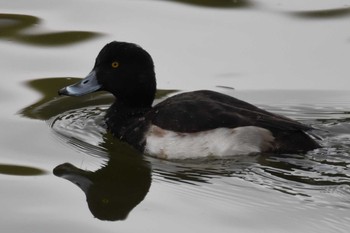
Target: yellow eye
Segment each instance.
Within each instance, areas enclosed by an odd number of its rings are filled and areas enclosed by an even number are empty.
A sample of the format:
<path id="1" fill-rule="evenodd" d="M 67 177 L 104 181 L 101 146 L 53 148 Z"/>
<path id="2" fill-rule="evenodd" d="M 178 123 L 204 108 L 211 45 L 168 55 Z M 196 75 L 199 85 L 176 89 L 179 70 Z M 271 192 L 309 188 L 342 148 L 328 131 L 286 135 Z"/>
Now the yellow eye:
<path id="1" fill-rule="evenodd" d="M 117 68 L 119 65 L 120 64 L 116 61 L 115 61 L 111 63 L 111 67 L 113 68 Z"/>

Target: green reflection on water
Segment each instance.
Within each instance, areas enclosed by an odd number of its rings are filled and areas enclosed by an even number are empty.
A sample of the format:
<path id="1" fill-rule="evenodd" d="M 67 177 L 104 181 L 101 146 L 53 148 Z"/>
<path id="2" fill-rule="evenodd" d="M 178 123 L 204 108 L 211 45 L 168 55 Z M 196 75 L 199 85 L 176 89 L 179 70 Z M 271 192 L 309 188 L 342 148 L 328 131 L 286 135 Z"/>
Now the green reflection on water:
<path id="1" fill-rule="evenodd" d="M 60 46 L 67 45 L 87 40 L 97 36 L 98 34 L 93 32 L 81 31 L 66 31 L 64 32 L 48 33 L 37 35 L 25 35 L 18 37 L 19 41 L 33 45 L 46 46 Z"/>
<path id="2" fill-rule="evenodd" d="M 344 8 L 331 9 L 319 10 L 303 11 L 297 12 L 293 12 L 292 15 L 298 17 L 298 18 L 309 19 L 329 19 L 336 18 L 349 17 L 350 15 L 350 7 L 346 7 Z"/>
<path id="3" fill-rule="evenodd" d="M 88 31 L 68 31 L 47 33 L 35 34 L 29 34 L 27 29 L 39 24 L 41 20 L 37 17 L 29 15 L 11 14 L 0 14 L 0 38 L 13 40 L 17 42 L 22 43 L 39 46 L 61 46 L 68 45 L 84 41 L 95 38 L 102 35 L 101 33 L 92 32 Z M 26 29 L 26 33 L 22 32 Z"/>
<path id="4" fill-rule="evenodd" d="M 250 1 L 246 0 L 169 0 L 171 1 L 188 4 L 196 6 L 204 7 L 223 8 L 238 8 L 249 7 L 253 5 Z"/>
<path id="5" fill-rule="evenodd" d="M 114 98 L 112 95 L 105 92 L 101 92 L 89 94 L 85 96 L 77 97 L 58 96 L 58 90 L 65 86 L 70 85 L 77 82 L 81 80 L 80 78 L 74 78 L 55 77 L 51 78 L 47 78 L 31 80 L 25 83 L 25 85 L 32 89 L 41 94 L 42 97 L 36 102 L 20 110 L 19 114 L 27 118 L 43 120 L 47 120 L 62 113 L 66 111 L 80 108 L 89 106 L 104 105 L 109 105 L 113 102 Z M 178 90 L 157 90 L 156 98 L 161 98 L 177 91 Z"/>
<path id="6" fill-rule="evenodd" d="M 0 174 L 12 175 L 23 176 L 31 176 L 42 175 L 46 173 L 45 171 L 38 168 L 31 167 L 25 166 L 14 165 L 6 164 L 0 164 Z"/>
<path id="7" fill-rule="evenodd" d="M 63 97 L 58 96 L 58 90 L 63 87 L 74 83 L 81 79 L 78 78 L 46 78 L 42 79 L 33 80 L 26 82 L 26 85 L 32 89 L 40 93 L 43 96 L 38 101 L 31 105 L 26 107 L 19 111 L 19 114 L 28 118 L 35 119 L 43 120 L 47 120 L 64 112 L 70 110 L 74 109 L 94 105 L 109 104 L 113 101 L 113 97 L 109 95 L 102 95 L 98 93 L 75 98 Z M 92 95 L 96 98 L 91 98 Z"/>
<path id="8" fill-rule="evenodd" d="M 20 31 L 28 27 L 34 26 L 34 25 L 39 23 L 40 19 L 36 17 L 28 15 L 10 14 L 0 14 L 0 37 L 7 37 L 14 36 Z"/>

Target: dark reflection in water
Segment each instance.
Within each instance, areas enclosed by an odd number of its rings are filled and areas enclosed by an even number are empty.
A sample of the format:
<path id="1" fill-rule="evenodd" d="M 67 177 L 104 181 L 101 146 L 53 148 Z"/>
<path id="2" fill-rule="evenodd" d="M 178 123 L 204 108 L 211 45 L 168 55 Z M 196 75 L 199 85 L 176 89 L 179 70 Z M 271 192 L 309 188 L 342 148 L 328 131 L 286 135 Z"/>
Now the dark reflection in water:
<path id="1" fill-rule="evenodd" d="M 246 0 L 165 0 L 168 1 L 172 1 L 186 4 L 203 7 L 226 8 L 245 8 L 250 7 L 253 5 L 250 1 Z"/>
<path id="2" fill-rule="evenodd" d="M 350 7 L 343 7 L 345 8 L 328 9 L 320 10 L 302 11 L 296 12 L 292 12 L 291 15 L 299 18 L 306 19 L 318 19 L 316 20 L 323 19 L 330 19 L 337 18 L 350 17 Z"/>
<path id="3" fill-rule="evenodd" d="M 184 183 L 197 186 L 207 183 L 212 183 L 219 179 L 233 177 L 248 181 L 288 195 L 297 196 L 306 201 L 344 208 L 350 208 L 350 129 L 349 110 L 345 107 L 317 105 L 311 106 L 301 104 L 296 106 L 280 106 L 276 108 L 264 106 L 268 110 L 301 119 L 320 129 L 319 136 L 323 138 L 322 145 L 325 147 L 302 155 L 295 154 L 283 155 L 260 154 L 253 156 L 238 156 L 222 158 L 211 158 L 171 161 L 165 161 L 145 156 L 141 156 L 127 145 L 120 142 L 104 131 L 100 131 L 98 122 L 112 101 L 110 95 L 100 94 L 76 98 L 57 97 L 55 91 L 68 84 L 67 78 L 50 79 L 32 80 L 26 84 L 40 93 L 44 96 L 36 103 L 29 106 L 20 111 L 23 116 L 35 119 L 47 120 L 52 128 L 66 143 L 71 145 L 89 155 L 109 159 L 105 166 L 94 172 L 81 170 L 69 164 L 60 165 L 53 170 L 56 175 L 67 179 L 78 185 L 86 194 L 88 204 L 91 211 L 98 218 L 111 220 L 124 219 L 135 206 L 143 200 L 149 189 L 152 175 L 153 180 L 160 179 L 164 182 Z M 350 96 L 343 94 L 340 99 L 347 105 L 346 98 Z M 166 96 L 170 91 L 163 91 L 159 96 Z M 331 196 L 331 201 L 328 201 L 326 194 Z M 315 91 L 315 95 L 323 95 Z"/>
<path id="4" fill-rule="evenodd" d="M 16 165 L 6 164 L 0 164 L 0 174 L 12 175 L 21 176 L 33 176 L 42 175 L 46 173 L 44 170 L 38 168 L 25 166 Z"/>
<path id="5" fill-rule="evenodd" d="M 113 221 L 126 219 L 130 211 L 142 201 L 148 192 L 151 184 L 151 171 L 150 164 L 143 160 L 141 155 L 136 152 L 131 148 L 125 145 L 119 146 L 113 143 L 107 141 L 111 139 L 106 137 L 106 142 L 102 145 L 110 156 L 110 158 L 106 165 L 102 167 L 98 170 L 93 172 L 80 169 L 68 163 L 62 164 L 56 167 L 53 171 L 56 176 L 64 178 L 79 186 L 85 194 L 88 205 L 91 212 L 95 217 L 101 220 L 106 220 Z"/>
<path id="6" fill-rule="evenodd" d="M 0 38 L 13 40 L 14 41 L 27 44 L 41 46 L 61 46 L 68 45 L 80 42 L 94 38 L 101 35 L 100 33 L 85 31 L 68 31 L 47 33 L 35 34 L 31 34 L 28 29 L 39 24 L 41 20 L 35 16 L 15 14 L 0 14 Z"/>
<path id="7" fill-rule="evenodd" d="M 20 32 L 21 31 L 27 28 L 35 25 L 39 23 L 39 18 L 32 16 L 28 15 L 8 14 L 0 14 L 0 36 L 3 37 L 9 37 L 14 36 Z"/>

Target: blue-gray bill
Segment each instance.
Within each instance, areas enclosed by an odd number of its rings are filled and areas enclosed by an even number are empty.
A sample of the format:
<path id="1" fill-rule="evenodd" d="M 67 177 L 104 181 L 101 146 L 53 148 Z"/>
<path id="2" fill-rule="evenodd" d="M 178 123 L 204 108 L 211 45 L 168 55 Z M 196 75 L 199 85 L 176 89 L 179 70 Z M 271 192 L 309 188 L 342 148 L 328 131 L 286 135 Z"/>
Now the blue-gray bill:
<path id="1" fill-rule="evenodd" d="M 79 82 L 69 86 L 63 88 L 58 91 L 58 94 L 61 95 L 76 96 L 80 96 L 91 93 L 97 91 L 101 89 L 101 85 L 98 82 L 96 76 L 96 72 L 93 70 L 83 79 Z"/>

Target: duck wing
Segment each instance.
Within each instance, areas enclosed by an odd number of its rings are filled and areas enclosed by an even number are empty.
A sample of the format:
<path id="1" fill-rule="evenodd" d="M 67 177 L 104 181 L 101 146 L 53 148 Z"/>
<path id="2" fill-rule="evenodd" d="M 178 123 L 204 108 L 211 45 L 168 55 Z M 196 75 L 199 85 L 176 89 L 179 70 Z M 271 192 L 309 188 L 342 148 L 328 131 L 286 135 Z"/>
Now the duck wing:
<path id="1" fill-rule="evenodd" d="M 286 117 L 271 113 L 248 103 L 227 95 L 211 91 L 196 91 L 194 92 L 182 93 L 169 98 L 155 106 L 151 112 L 146 116 L 150 117 L 152 124 L 156 125 L 164 129 L 180 132 L 198 132 L 223 127 L 232 128 L 246 126 L 255 126 L 265 128 L 275 132 L 282 131 L 306 131 L 312 128 Z"/>

